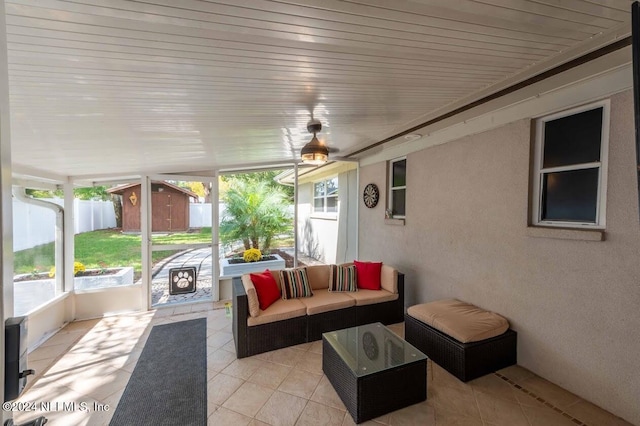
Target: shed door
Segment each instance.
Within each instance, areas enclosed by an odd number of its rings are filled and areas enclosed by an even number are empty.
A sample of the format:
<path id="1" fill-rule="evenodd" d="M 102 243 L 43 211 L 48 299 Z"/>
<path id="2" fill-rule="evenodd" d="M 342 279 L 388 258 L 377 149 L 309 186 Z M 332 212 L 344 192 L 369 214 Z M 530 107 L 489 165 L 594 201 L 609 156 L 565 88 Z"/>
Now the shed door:
<path id="1" fill-rule="evenodd" d="M 132 188 L 125 190 L 122 197 L 123 211 L 122 210 L 123 218 L 122 228 L 126 232 L 130 231 L 137 232 L 141 231 L 141 208 L 140 210 L 141 202 L 141 198 L 140 185 Z M 135 197 L 131 197 L 135 194 Z"/>
<path id="2" fill-rule="evenodd" d="M 189 230 L 189 201 L 188 197 L 183 194 L 174 193 L 171 202 L 171 230 L 175 232 L 179 231 L 183 232 Z"/>
<path id="3" fill-rule="evenodd" d="M 171 223 L 172 219 L 172 194 L 168 192 L 152 192 L 152 206 L 153 210 L 152 221 L 152 232 L 160 232 L 171 231 L 172 227 Z"/>

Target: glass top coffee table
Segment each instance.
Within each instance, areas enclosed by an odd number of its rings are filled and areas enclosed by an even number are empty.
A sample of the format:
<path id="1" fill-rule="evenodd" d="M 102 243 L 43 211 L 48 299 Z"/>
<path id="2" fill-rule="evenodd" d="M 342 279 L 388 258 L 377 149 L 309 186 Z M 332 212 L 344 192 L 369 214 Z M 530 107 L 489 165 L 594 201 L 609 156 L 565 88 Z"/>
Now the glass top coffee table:
<path id="1" fill-rule="evenodd" d="M 356 423 L 360 423 L 407 406 L 426 400 L 427 394 L 427 381 L 426 356 L 413 346 L 399 337 L 381 323 L 375 323 L 329 332 L 323 334 L 323 371 L 340 397 Z"/>

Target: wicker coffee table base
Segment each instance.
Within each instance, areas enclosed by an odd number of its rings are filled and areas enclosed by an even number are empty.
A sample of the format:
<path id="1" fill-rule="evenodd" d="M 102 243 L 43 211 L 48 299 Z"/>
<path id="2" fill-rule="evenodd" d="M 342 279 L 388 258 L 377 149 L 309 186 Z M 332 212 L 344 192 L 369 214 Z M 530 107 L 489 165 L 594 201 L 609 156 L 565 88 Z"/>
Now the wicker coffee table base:
<path id="1" fill-rule="evenodd" d="M 360 423 L 407 406 L 427 400 L 427 378 L 426 359 L 390 368 L 380 372 L 360 377 L 357 377 L 331 345 L 323 338 L 323 371 L 344 403 L 348 411 L 356 423 Z"/>

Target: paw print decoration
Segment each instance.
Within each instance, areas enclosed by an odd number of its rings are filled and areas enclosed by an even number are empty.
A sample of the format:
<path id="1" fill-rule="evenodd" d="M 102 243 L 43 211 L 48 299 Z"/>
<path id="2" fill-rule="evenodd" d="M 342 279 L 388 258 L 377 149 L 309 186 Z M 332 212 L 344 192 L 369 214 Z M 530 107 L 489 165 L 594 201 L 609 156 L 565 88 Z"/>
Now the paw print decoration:
<path id="1" fill-rule="evenodd" d="M 177 275 L 173 277 L 173 282 L 178 288 L 183 289 L 188 287 L 193 280 L 193 277 L 186 272 L 180 271 Z"/>
<path id="2" fill-rule="evenodd" d="M 196 267 L 184 267 L 182 268 L 173 268 L 169 270 L 169 291 L 170 295 L 189 293 L 192 293 L 196 291 Z"/>

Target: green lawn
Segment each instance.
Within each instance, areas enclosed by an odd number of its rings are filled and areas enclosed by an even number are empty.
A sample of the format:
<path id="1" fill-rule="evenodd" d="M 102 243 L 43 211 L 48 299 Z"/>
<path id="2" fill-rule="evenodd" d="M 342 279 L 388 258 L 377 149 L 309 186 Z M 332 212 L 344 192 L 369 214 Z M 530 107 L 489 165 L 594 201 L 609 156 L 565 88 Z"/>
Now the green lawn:
<path id="1" fill-rule="evenodd" d="M 141 273 L 141 236 L 122 233 L 114 230 L 99 230 L 75 235 L 75 260 L 83 263 L 87 269 L 126 266 L 133 266 L 136 273 Z M 48 272 L 54 264 L 54 243 L 50 243 L 14 253 L 14 270 L 16 274 L 35 272 Z M 206 243 L 211 242 L 211 228 L 203 228 L 198 232 L 153 235 L 152 239 L 154 244 L 173 244 Z M 152 258 L 154 263 L 176 252 L 174 251 L 153 251 Z"/>

